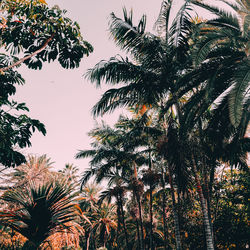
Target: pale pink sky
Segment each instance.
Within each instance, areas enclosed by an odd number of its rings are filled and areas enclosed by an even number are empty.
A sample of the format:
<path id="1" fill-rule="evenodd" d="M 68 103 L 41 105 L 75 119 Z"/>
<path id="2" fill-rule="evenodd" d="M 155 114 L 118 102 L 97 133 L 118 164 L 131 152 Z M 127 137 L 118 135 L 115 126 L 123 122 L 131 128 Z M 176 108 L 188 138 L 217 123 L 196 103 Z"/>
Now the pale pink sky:
<path id="1" fill-rule="evenodd" d="M 51 7 L 56 4 L 62 9 L 66 9 L 69 17 L 79 23 L 83 37 L 94 46 L 94 51 L 90 56 L 83 59 L 79 68 L 74 70 L 63 70 L 58 63 L 52 63 L 45 65 L 41 71 L 28 70 L 24 65 L 20 70 L 27 83 L 23 86 L 17 88 L 17 95 L 13 98 L 21 102 L 25 102 L 30 109 L 29 116 L 33 118 L 38 119 L 46 125 L 47 133 L 45 137 L 39 133 L 35 133 L 32 137 L 32 147 L 22 150 L 26 154 L 30 153 L 38 155 L 46 154 L 55 162 L 54 167 L 58 169 L 63 168 L 66 163 L 73 163 L 82 170 L 88 167 L 88 160 L 75 160 L 74 157 L 79 149 L 86 149 L 90 148 L 90 140 L 87 134 L 94 126 L 95 122 L 90 113 L 92 107 L 99 99 L 104 90 L 98 89 L 84 78 L 82 76 L 88 68 L 92 67 L 98 62 L 103 59 L 107 59 L 121 52 L 109 38 L 108 27 L 109 14 L 114 11 L 118 16 L 122 16 L 122 7 L 133 8 L 134 16 L 138 18 L 144 13 L 147 14 L 148 22 L 148 29 L 152 28 L 154 19 L 156 20 L 162 0 L 75 0 L 46 0 Z M 110 122 L 114 122 L 118 116 L 118 111 L 115 115 L 102 118 Z"/>
<path id="2" fill-rule="evenodd" d="M 30 70 L 23 66 L 20 70 L 26 82 L 25 86 L 18 87 L 17 94 L 14 98 L 20 102 L 25 102 L 30 109 L 30 117 L 38 119 L 46 125 L 47 133 L 45 137 L 39 133 L 35 133 L 32 138 L 32 147 L 24 150 L 25 154 L 32 153 L 38 155 L 46 154 L 55 162 L 54 166 L 57 170 L 63 168 L 66 163 L 73 163 L 82 170 L 88 167 L 88 160 L 75 160 L 74 157 L 79 149 L 86 149 L 90 148 L 90 140 L 87 134 L 90 130 L 94 128 L 95 122 L 90 112 L 94 104 L 99 100 L 104 89 L 96 89 L 95 86 L 82 77 L 88 68 L 92 67 L 98 62 L 103 59 L 107 59 L 121 52 L 109 38 L 108 27 L 109 14 L 113 12 L 120 17 L 122 16 L 122 8 L 133 9 L 135 20 L 139 18 L 145 13 L 147 16 L 147 30 L 151 30 L 160 10 L 162 0 L 46 0 L 50 6 L 57 4 L 59 7 L 68 11 L 68 16 L 79 23 L 83 37 L 94 46 L 94 51 L 90 56 L 83 59 L 79 68 L 74 70 L 64 70 L 56 62 L 45 65 L 41 71 Z M 103 117 L 104 120 L 112 123 L 117 119 L 119 111 L 113 115 Z M 181 5 L 183 0 L 176 0 L 174 5 Z"/>

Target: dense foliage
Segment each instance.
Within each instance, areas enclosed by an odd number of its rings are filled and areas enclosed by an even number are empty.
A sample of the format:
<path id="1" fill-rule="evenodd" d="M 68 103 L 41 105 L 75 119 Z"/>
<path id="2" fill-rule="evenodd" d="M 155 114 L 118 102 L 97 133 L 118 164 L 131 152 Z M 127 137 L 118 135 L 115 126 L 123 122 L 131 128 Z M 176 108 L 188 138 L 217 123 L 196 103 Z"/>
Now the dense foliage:
<path id="1" fill-rule="evenodd" d="M 111 14 L 110 29 L 111 35 L 118 46 L 127 53 L 128 59 L 117 56 L 99 63 L 87 72 L 87 77 L 98 86 L 105 83 L 117 86 L 106 91 L 93 110 L 93 115 L 101 115 L 114 110 L 119 107 L 127 107 L 131 113 L 131 117 L 121 116 L 113 127 L 103 123 L 95 127 L 89 134 L 92 139 L 91 148 L 79 151 L 75 158 L 90 158 L 90 167 L 84 171 L 79 182 L 78 169 L 72 165 L 68 165 L 60 172 L 53 172 L 50 168 L 50 161 L 44 156 L 38 158 L 30 156 L 27 163 L 20 165 L 5 176 L 9 184 L 1 186 L 3 193 L 1 197 L 0 222 L 2 233 L 7 236 L 15 235 L 17 247 L 53 248 L 57 239 L 66 239 L 60 246 L 87 249 L 178 249 L 249 249 L 249 170 L 247 154 L 250 149 L 250 141 L 248 135 L 249 115 L 249 4 L 243 0 L 238 0 L 234 3 L 223 2 L 230 8 L 231 13 L 200 1 L 186 0 L 173 21 L 169 20 L 174 1 L 164 0 L 155 27 L 156 33 L 146 32 L 146 16 L 142 17 L 136 26 L 133 22 L 133 15 L 125 9 L 123 19 Z M 72 63 L 60 43 L 60 32 L 69 32 L 66 27 L 57 30 L 44 28 L 49 34 L 41 40 L 42 52 L 31 44 L 21 46 L 34 56 L 36 61 L 33 65 L 31 58 L 25 59 L 30 67 L 39 68 L 40 62 L 58 58 L 63 67 L 76 67 L 79 61 Z M 46 19 L 47 8 L 41 0 L 28 2 L 29 8 L 46 11 L 44 17 L 38 14 L 34 19 L 44 18 L 46 25 L 50 26 L 51 19 Z M 196 5 L 211 12 L 214 16 L 207 20 L 192 16 Z M 57 52 L 53 51 L 53 41 L 58 37 L 59 43 Z M 0 238 L 3 249 L 10 247 L 10 243 Z M 55 18 L 62 13 L 55 7 L 51 12 Z M 28 32 L 39 32 L 39 28 L 34 24 Z M 6 72 L 3 77 L 12 72 L 12 67 L 5 66 Z M 15 91 L 11 82 L 5 86 L 10 91 Z M 36 123 L 32 126 L 43 131 L 41 123 Z M 25 105 L 15 104 L 14 108 L 26 109 Z M 69 35 L 70 44 L 79 43 Z M 7 13 L 12 13 L 14 6 L 6 9 Z M 73 55 L 77 51 L 78 46 L 72 46 Z M 35 15 L 26 10 L 20 14 Z M 66 60 L 61 60 L 62 52 L 66 54 Z M 16 80 L 23 82 L 17 73 Z M 20 19 L 20 25 L 27 25 Z M 43 219 L 37 217 L 37 210 Z M 49 46 L 43 48 L 43 42 Z M 74 240 L 70 240 L 70 233 Z"/>
<path id="2" fill-rule="evenodd" d="M 0 55 L 0 164 L 8 167 L 19 165 L 25 161 L 25 157 L 17 149 L 31 146 L 30 138 L 35 130 L 40 131 L 43 135 L 47 134 L 44 125 L 36 119 L 32 119 L 26 115 L 28 109 L 24 103 L 17 103 L 11 100 L 16 91 L 15 84 L 24 84 L 24 80 L 18 72 L 14 68 L 19 66 L 23 63 L 32 69 L 41 69 L 43 63 L 58 60 L 62 67 L 67 68 L 72 68 L 79 67 L 80 60 L 86 55 L 93 51 L 92 46 L 81 37 L 79 25 L 75 22 L 71 21 L 66 15 L 66 11 L 62 11 L 57 7 L 49 8 L 45 2 L 41 0 L 33 0 L 29 1 L 19 0 L 15 1 L 5 0 L 0 3 L 1 16 L 0 25 L 0 35 L 1 41 L 0 45 L 2 53 Z"/>

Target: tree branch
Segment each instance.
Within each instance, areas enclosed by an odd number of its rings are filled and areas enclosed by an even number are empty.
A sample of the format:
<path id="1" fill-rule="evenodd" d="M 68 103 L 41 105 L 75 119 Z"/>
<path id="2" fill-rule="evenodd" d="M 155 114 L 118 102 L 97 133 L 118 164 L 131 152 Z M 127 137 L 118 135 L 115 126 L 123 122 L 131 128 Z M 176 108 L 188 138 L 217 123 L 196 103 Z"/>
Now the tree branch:
<path id="1" fill-rule="evenodd" d="M 26 60 L 36 55 L 45 49 L 45 48 L 48 44 L 53 38 L 55 34 L 52 34 L 50 38 L 47 39 L 40 49 L 36 50 L 36 51 L 29 55 L 24 57 L 13 64 L 3 68 L 0 68 L 0 73 L 1 73 L 10 69 L 17 66 L 22 63 Z"/>

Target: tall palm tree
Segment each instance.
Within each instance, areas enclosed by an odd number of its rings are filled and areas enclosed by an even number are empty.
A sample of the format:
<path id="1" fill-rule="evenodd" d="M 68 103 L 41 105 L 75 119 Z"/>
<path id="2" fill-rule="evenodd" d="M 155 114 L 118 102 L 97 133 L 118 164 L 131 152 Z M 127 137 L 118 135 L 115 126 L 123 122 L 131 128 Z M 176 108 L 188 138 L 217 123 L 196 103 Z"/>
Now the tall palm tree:
<path id="1" fill-rule="evenodd" d="M 170 12 L 172 8 L 172 0 L 163 1 L 156 27 L 159 33 L 155 35 L 146 31 L 146 16 L 142 17 L 137 26 L 133 24 L 133 20 L 132 13 L 128 13 L 124 8 L 124 19 L 116 17 L 114 13 L 111 14 L 110 33 L 117 45 L 131 56 L 132 60 L 120 57 L 114 57 L 107 61 L 102 61 L 87 72 L 87 77 L 98 85 L 104 80 L 108 84 L 114 85 L 122 83 L 124 86 L 106 91 L 102 98 L 93 108 L 93 115 L 99 115 L 112 111 L 118 107 L 133 107 L 137 106 L 142 108 L 146 105 L 161 107 L 163 114 L 167 113 L 171 108 L 175 110 L 180 123 L 182 120 L 182 114 L 180 108 L 180 99 L 193 88 L 190 85 L 182 87 L 184 81 L 179 80 L 180 76 L 191 67 L 191 58 L 188 53 L 189 47 L 189 38 L 192 33 L 192 24 L 190 15 L 186 12 L 191 8 L 189 2 L 185 2 L 172 23 L 170 19 Z M 181 249 L 180 237 L 176 237 L 177 243 L 177 249 Z M 152 215 L 151 217 L 151 247 L 152 249 Z"/>
<path id="2" fill-rule="evenodd" d="M 98 85 L 104 80 L 109 84 L 113 85 L 123 83 L 123 87 L 108 90 L 93 108 L 93 114 L 98 115 L 112 111 L 118 107 L 138 105 L 142 107 L 147 104 L 154 106 L 161 106 L 163 115 L 169 115 L 176 121 L 179 128 L 178 135 L 185 143 L 181 143 L 180 139 L 176 140 L 178 145 L 187 145 L 191 134 L 197 136 L 197 128 L 212 104 L 230 87 L 229 81 L 236 78 L 231 74 L 235 68 L 244 73 L 237 79 L 243 79 L 243 90 L 237 93 L 246 93 L 245 87 L 248 83 L 247 62 L 246 53 L 232 46 L 223 51 L 222 56 L 216 57 L 215 50 L 211 50 L 210 56 L 212 60 L 204 61 L 197 70 L 192 67 L 191 51 L 201 47 L 197 45 L 196 31 L 197 25 L 192 21 L 191 17 L 187 12 L 190 8 L 191 2 L 200 5 L 194 1 L 186 1 L 170 27 L 169 19 L 172 1 L 163 1 L 159 17 L 156 26 L 164 35 L 156 35 L 145 32 L 146 17 L 142 17 L 137 26 L 132 23 L 132 14 L 128 14 L 125 9 L 123 20 L 112 14 L 110 28 L 111 34 L 118 46 L 130 54 L 132 61 L 120 57 L 112 58 L 108 61 L 102 61 L 86 73 L 90 80 Z M 196 174 L 199 169 L 193 164 L 200 158 L 194 154 L 195 162 L 187 156 L 187 164 L 182 164 L 186 162 L 185 157 L 180 157 L 185 161 L 168 165 L 170 172 L 181 170 L 180 166 L 189 165 Z M 207 249 L 213 249 L 211 225 L 207 221 L 207 209 L 203 207 L 207 244 Z M 228 17 L 220 12 L 216 8 L 209 8 L 222 16 L 220 22 Z M 243 113 L 241 120 L 244 128 L 249 121 Z M 177 237 L 177 248 L 181 249 L 180 237 Z M 219 25 L 214 31 L 224 32 Z M 238 61 L 244 57 L 244 62 L 240 67 Z M 206 40 L 206 36 L 201 37 L 200 31 L 198 39 Z M 188 101 L 182 103 L 182 97 L 187 97 Z M 205 204 L 201 195 L 200 196 L 202 206 Z M 242 44 L 245 40 L 239 39 L 238 42 Z M 234 60 L 236 64 L 232 65 L 230 60 Z M 217 52 L 223 49 L 219 45 Z M 227 20 L 225 25 L 231 26 Z M 229 60 L 225 61 L 225 55 Z M 195 178 L 198 186 L 198 178 Z M 203 33 L 208 32 L 206 28 Z M 233 51 L 232 58 L 230 52 Z M 199 187 L 197 190 L 201 193 Z"/>
<path id="3" fill-rule="evenodd" d="M 7 226 L 20 233 L 28 239 L 27 245 L 33 246 L 34 249 L 38 249 L 41 244 L 45 242 L 48 237 L 65 229 L 70 230 L 68 223 L 76 219 L 75 206 L 73 203 L 74 198 L 71 194 L 70 196 L 68 187 L 63 186 L 57 183 L 48 182 L 37 186 L 33 183 L 28 184 L 26 188 L 6 191 L 0 199 L 4 201 L 10 206 L 0 210 L 0 224 Z"/>
<path id="4" fill-rule="evenodd" d="M 90 135 L 97 140 L 92 144 L 93 149 L 89 150 L 81 150 L 75 157 L 80 158 L 92 156 L 92 160 L 90 161 L 91 167 L 90 169 L 85 171 L 82 180 L 82 186 L 86 183 L 91 176 L 95 176 L 95 179 L 98 183 L 104 180 L 108 181 L 110 186 L 117 187 L 117 177 L 124 182 L 129 184 L 137 198 L 140 214 L 141 238 L 141 246 L 143 246 L 143 239 L 144 237 L 143 230 L 141 202 L 141 188 L 137 189 L 142 183 L 138 180 L 137 173 L 137 165 L 141 165 L 146 162 L 145 158 L 136 148 L 138 145 L 135 138 L 127 133 L 127 124 L 123 122 L 123 118 L 117 124 L 115 130 L 104 124 L 90 132 Z"/>
<path id="5" fill-rule="evenodd" d="M 125 236 L 126 246 L 127 249 L 130 249 L 129 239 L 128 234 L 127 227 L 125 222 L 125 218 L 124 203 L 124 198 L 126 191 L 127 187 L 123 185 L 122 186 L 121 180 L 122 179 L 117 176 L 115 177 L 121 179 L 117 181 L 115 186 L 111 188 L 109 188 L 105 190 L 100 194 L 100 198 L 99 202 L 102 203 L 105 198 L 108 202 L 109 203 L 111 202 L 112 198 L 115 198 L 116 199 L 117 211 L 118 222 L 117 233 L 117 245 L 119 242 L 118 238 L 120 231 L 120 224 L 122 224 L 123 230 Z"/>
<path id="6" fill-rule="evenodd" d="M 124 118 L 122 122 L 127 124 L 130 128 L 129 133 L 129 137 L 140 138 L 137 142 L 139 146 L 145 148 L 141 152 L 141 154 L 144 154 L 147 161 L 144 165 L 148 167 L 147 170 L 143 170 L 143 175 L 142 180 L 145 184 L 149 186 L 149 199 L 150 229 L 150 249 L 154 249 L 153 234 L 153 190 L 157 185 L 160 177 L 158 173 L 154 170 L 154 159 L 156 151 L 156 143 L 158 140 L 159 135 L 161 135 L 161 130 L 160 130 L 154 113 L 150 112 L 144 109 L 138 111 L 134 114 L 134 118 L 130 120 Z"/>
<path id="7" fill-rule="evenodd" d="M 249 151 L 249 138 L 244 138 L 249 121 L 249 75 L 249 6 L 247 2 L 238 0 L 234 3 L 230 3 L 226 1 L 220 1 L 232 8 L 230 13 L 215 6 L 197 1 L 191 1 L 192 3 L 209 11 L 216 17 L 199 23 L 200 32 L 194 43 L 193 56 L 193 63 L 196 68 L 187 75 L 186 79 L 192 76 L 191 85 L 198 82 L 197 88 L 189 100 L 183 107 L 184 116 L 183 117 L 182 135 L 187 134 L 194 128 L 192 135 L 196 134 L 196 139 L 195 144 L 200 145 L 199 150 L 196 149 L 191 160 L 204 218 L 205 229 L 207 236 L 207 249 L 213 249 L 212 239 L 208 236 L 213 234 L 212 229 L 210 210 L 210 199 L 215 170 L 218 158 L 228 162 L 232 165 L 246 167 L 246 152 Z M 210 175 L 209 186 L 207 180 L 208 172 Z M 203 152 L 203 157 L 200 156 L 200 152 Z M 199 165 L 202 161 L 203 166 Z"/>

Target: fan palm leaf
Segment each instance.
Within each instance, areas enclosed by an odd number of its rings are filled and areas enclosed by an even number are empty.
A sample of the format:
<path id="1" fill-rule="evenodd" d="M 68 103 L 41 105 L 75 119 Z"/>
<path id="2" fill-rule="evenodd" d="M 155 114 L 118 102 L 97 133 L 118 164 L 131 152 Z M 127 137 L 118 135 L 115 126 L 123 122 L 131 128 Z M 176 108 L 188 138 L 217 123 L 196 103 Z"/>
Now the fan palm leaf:
<path id="1" fill-rule="evenodd" d="M 68 193 L 69 189 L 56 183 L 47 183 L 43 185 L 37 186 L 33 183 L 30 183 L 25 190 L 16 189 L 5 192 L 1 198 L 3 200 L 9 204 L 15 204 L 17 208 L 2 210 L 0 213 L 0 223 L 9 227 L 15 230 L 24 236 L 37 247 L 50 236 L 57 232 L 60 232 L 65 229 L 70 230 L 66 223 L 73 221 L 76 217 L 74 211 L 73 196 Z"/>

